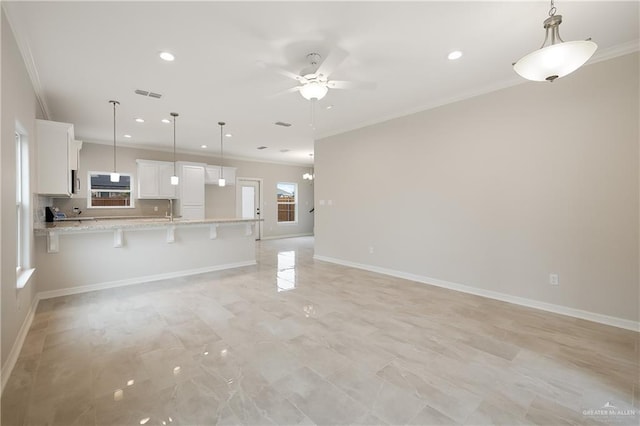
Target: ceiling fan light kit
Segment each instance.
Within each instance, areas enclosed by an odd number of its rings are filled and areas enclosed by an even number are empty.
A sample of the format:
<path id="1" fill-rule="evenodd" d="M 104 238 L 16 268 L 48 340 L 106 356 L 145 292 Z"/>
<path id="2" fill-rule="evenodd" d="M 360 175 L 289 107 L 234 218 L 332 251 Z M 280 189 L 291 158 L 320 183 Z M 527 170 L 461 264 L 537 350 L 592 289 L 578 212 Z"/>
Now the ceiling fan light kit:
<path id="1" fill-rule="evenodd" d="M 543 23 L 546 32 L 544 42 L 539 49 L 525 56 L 513 64 L 514 70 L 523 78 L 533 81 L 547 81 L 552 82 L 575 71 L 587 62 L 595 52 L 597 48 L 597 44 L 589 39 L 569 42 L 564 42 L 559 34 L 559 27 L 562 22 L 562 15 L 555 15 L 556 9 L 553 0 L 551 0 L 549 16 Z M 550 45 L 546 44 L 550 38 Z"/>
<path id="2" fill-rule="evenodd" d="M 320 100 L 326 96 L 328 89 L 326 82 L 318 81 L 310 81 L 299 88 L 300 93 L 305 99 L 310 100 L 315 99 Z"/>

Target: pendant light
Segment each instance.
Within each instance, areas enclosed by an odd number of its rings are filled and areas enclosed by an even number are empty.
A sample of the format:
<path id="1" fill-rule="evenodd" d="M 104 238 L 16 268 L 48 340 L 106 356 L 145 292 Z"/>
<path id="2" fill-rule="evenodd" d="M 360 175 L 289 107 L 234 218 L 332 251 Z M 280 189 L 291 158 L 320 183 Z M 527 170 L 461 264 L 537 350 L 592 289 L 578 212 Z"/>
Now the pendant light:
<path id="1" fill-rule="evenodd" d="M 220 126 L 220 145 L 221 159 L 220 172 L 220 176 L 218 180 L 218 185 L 223 188 L 226 184 L 226 180 L 224 179 L 223 170 L 223 164 L 224 160 L 223 151 L 223 131 L 224 125 L 227 123 L 223 122 L 217 122 Z"/>
<path id="2" fill-rule="evenodd" d="M 172 185 L 178 185 L 179 183 L 179 177 L 177 176 L 176 169 L 176 117 L 180 115 L 179 114 L 174 112 L 169 113 L 173 118 L 173 165 L 174 167 L 173 174 L 170 179 L 171 186 Z"/>
<path id="3" fill-rule="evenodd" d="M 559 26 L 562 22 L 562 15 L 555 15 L 556 9 L 553 0 L 551 0 L 549 13 L 549 17 L 544 21 L 543 25 L 546 31 L 544 42 L 539 49 L 525 56 L 513 64 L 514 69 L 518 74 L 526 79 L 534 81 L 548 81 L 552 82 L 556 79 L 570 74 L 582 66 L 593 55 L 598 45 L 589 39 L 569 42 L 564 42 L 559 34 Z M 545 47 L 549 37 L 551 32 L 550 44 Z"/>
<path id="4" fill-rule="evenodd" d="M 110 182 L 120 182 L 120 175 L 117 171 L 116 166 L 116 105 L 120 105 L 119 101 L 111 100 L 109 101 L 113 106 L 113 170 L 110 174 Z"/>

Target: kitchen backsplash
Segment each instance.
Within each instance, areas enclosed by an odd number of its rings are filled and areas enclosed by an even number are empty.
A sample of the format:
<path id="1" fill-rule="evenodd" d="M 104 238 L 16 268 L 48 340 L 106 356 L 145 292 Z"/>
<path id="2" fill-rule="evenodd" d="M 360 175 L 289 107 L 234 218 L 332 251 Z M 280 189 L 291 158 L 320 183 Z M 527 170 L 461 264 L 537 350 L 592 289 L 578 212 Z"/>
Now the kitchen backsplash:
<path id="1" fill-rule="evenodd" d="M 51 204 L 44 204 L 51 206 L 56 207 L 68 217 L 82 216 L 87 217 L 122 216 L 159 216 L 164 217 L 169 211 L 169 200 L 144 200 L 136 199 L 133 208 L 87 208 L 87 198 L 72 197 L 74 198 L 55 198 L 51 200 Z M 82 213 L 78 214 L 73 211 L 75 207 Z"/>

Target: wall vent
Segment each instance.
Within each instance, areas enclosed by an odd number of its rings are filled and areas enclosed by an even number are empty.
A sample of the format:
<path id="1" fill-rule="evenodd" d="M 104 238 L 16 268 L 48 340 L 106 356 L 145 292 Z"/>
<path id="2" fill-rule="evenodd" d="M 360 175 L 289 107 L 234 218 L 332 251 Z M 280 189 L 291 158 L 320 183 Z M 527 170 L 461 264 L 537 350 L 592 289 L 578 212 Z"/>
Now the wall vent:
<path id="1" fill-rule="evenodd" d="M 159 99 L 162 97 L 162 94 L 146 91 L 147 90 L 136 89 L 134 92 L 139 95 L 150 97 L 154 98 Z"/>
<path id="2" fill-rule="evenodd" d="M 263 150 L 269 148 L 265 146 L 260 146 L 256 148 L 259 150 Z"/>
<path id="3" fill-rule="evenodd" d="M 279 122 L 275 122 L 275 125 L 285 127 L 289 127 L 293 124 L 284 122 L 280 121 L 277 121 Z"/>

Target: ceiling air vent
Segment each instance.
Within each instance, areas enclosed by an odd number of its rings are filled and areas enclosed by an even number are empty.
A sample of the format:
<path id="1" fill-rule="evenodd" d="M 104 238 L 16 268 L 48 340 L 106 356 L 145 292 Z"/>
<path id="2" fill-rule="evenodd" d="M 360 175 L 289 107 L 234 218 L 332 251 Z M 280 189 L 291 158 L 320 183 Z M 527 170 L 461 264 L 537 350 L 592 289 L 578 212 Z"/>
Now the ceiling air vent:
<path id="1" fill-rule="evenodd" d="M 144 90 L 137 89 L 135 92 L 136 94 L 148 97 L 159 99 L 163 96 L 162 95 L 157 93 L 151 92 Z"/>
<path id="2" fill-rule="evenodd" d="M 256 148 L 259 150 L 263 150 L 269 148 L 265 146 L 260 146 Z"/>
<path id="3" fill-rule="evenodd" d="M 275 125 L 285 127 L 289 127 L 293 124 L 284 122 L 280 121 L 277 121 L 279 122 L 275 122 Z"/>
<path id="4" fill-rule="evenodd" d="M 281 149 L 280 151 L 281 153 L 285 153 L 291 151 L 288 149 Z"/>

